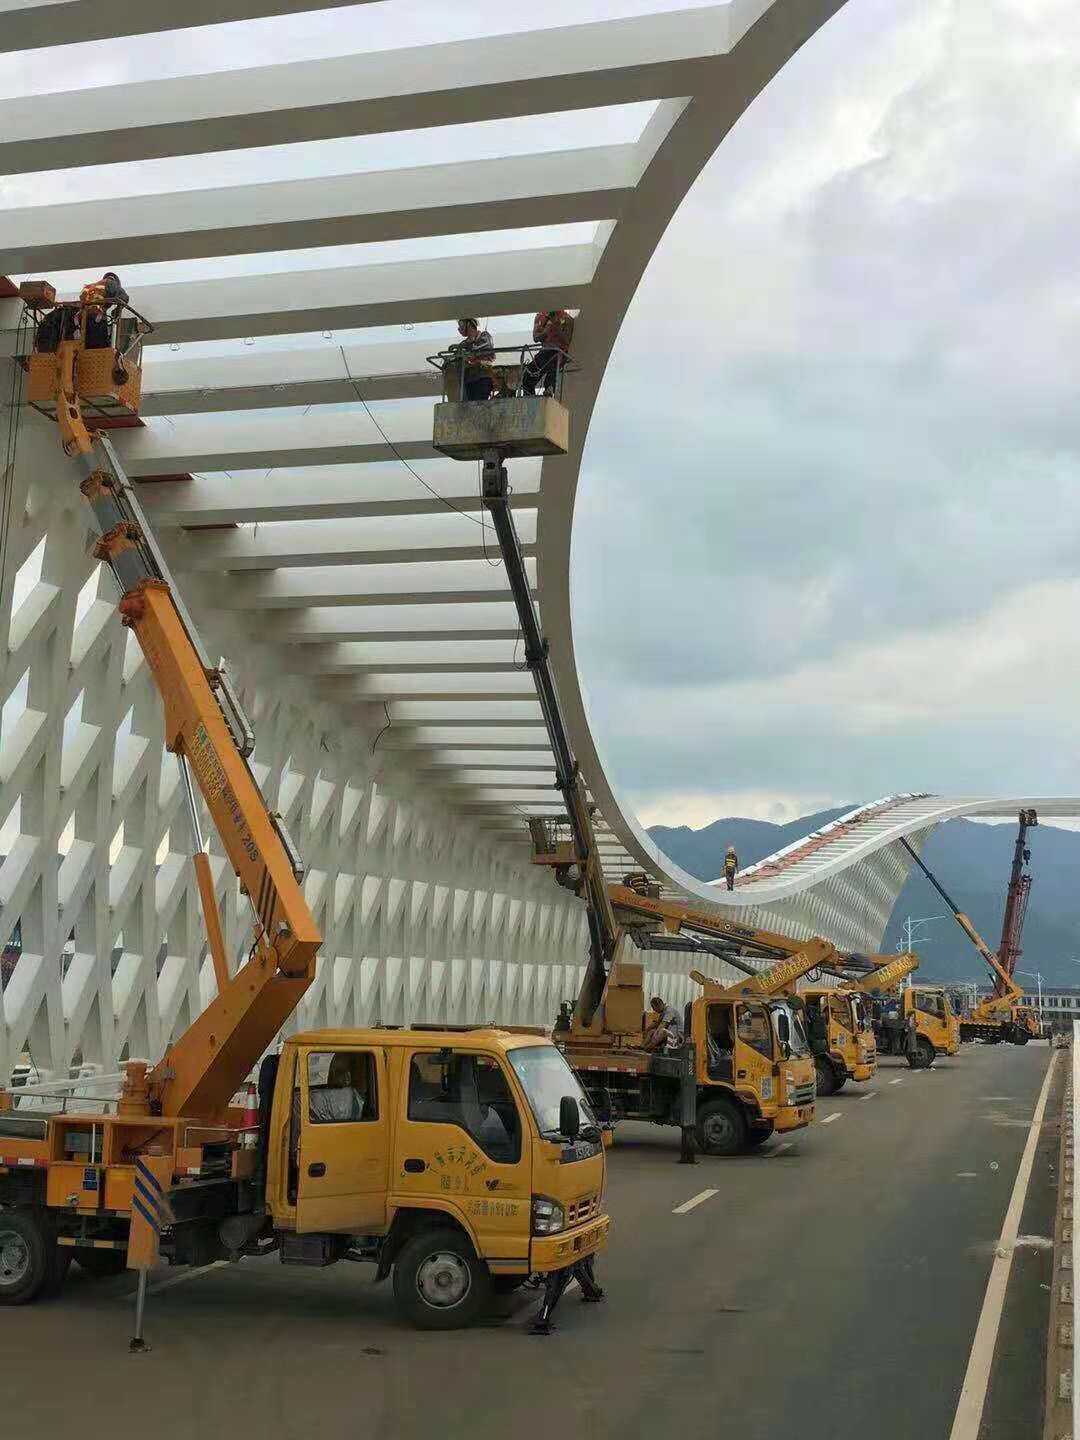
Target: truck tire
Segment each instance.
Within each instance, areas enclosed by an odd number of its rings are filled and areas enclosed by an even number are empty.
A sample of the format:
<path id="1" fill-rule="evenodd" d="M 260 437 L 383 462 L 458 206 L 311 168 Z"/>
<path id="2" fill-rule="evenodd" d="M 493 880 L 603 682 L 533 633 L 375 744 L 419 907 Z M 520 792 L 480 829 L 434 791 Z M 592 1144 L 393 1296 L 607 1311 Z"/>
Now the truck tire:
<path id="1" fill-rule="evenodd" d="M 1012 1041 L 1013 1045 L 1026 1045 L 1031 1037 L 1027 1031 L 1021 1027 L 1017 1026 L 1013 1028 Z"/>
<path id="2" fill-rule="evenodd" d="M 126 1253 L 120 1250 L 85 1248 L 77 1248 L 74 1252 L 74 1259 L 87 1275 L 94 1278 L 106 1278 L 124 1273 L 126 1266 Z"/>
<path id="3" fill-rule="evenodd" d="M 830 1060 L 824 1056 L 815 1056 L 816 1093 L 820 1097 L 830 1096 L 838 1089 L 836 1072 Z"/>
<path id="4" fill-rule="evenodd" d="M 470 1324 L 489 1301 L 492 1291 L 491 1277 L 487 1265 L 477 1258 L 467 1236 L 449 1225 L 423 1229 L 404 1244 L 395 1260 L 393 1278 L 394 1296 L 403 1313 L 416 1328 L 428 1330 L 446 1330 L 462 1328 Z"/>
<path id="5" fill-rule="evenodd" d="M 698 1149 L 703 1153 L 716 1156 L 725 1156 L 739 1153 L 746 1148 L 748 1129 L 744 1113 L 736 1103 L 727 1097 L 718 1097 L 698 1108 L 695 1132 Z"/>
<path id="6" fill-rule="evenodd" d="M 917 1038 L 914 1050 L 908 1054 L 908 1064 L 911 1069 L 929 1069 L 934 1063 L 937 1054 L 932 1044 L 926 1036 L 920 1034 Z"/>
<path id="7" fill-rule="evenodd" d="M 836 1080 L 834 1093 L 837 1093 L 844 1088 L 849 1077 L 846 1073 L 836 1075 Z"/>
<path id="8" fill-rule="evenodd" d="M 29 1303 L 58 1289 L 63 1280 L 70 1262 L 70 1252 L 57 1246 L 55 1235 L 44 1216 L 33 1210 L 11 1209 L 0 1211 L 0 1305 L 16 1305 Z"/>

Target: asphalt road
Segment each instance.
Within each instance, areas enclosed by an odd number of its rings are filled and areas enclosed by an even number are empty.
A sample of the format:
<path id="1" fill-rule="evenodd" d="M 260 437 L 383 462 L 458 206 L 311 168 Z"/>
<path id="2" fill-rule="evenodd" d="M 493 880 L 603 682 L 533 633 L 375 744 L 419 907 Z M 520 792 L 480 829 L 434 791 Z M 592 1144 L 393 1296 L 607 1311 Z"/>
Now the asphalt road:
<path id="1" fill-rule="evenodd" d="M 601 1269 L 608 1303 L 585 1307 L 573 1292 L 562 1303 L 557 1334 L 543 1340 L 526 1334 L 535 1299 L 519 1292 L 472 1331 L 443 1335 L 414 1333 L 396 1319 L 389 1286 L 373 1287 L 368 1266 L 286 1270 L 272 1259 L 206 1271 L 163 1273 L 164 1288 L 150 1296 L 147 1325 L 152 1354 L 129 1356 L 131 1277 L 92 1282 L 75 1269 L 58 1299 L 1 1315 L 0 1391 L 5 1433 L 21 1437 L 72 1425 L 106 1431 L 115 1439 L 197 1440 L 234 1434 L 268 1440 L 414 1440 L 468 1435 L 470 1440 L 658 1435 L 763 1440 L 790 1434 L 801 1440 L 948 1440 L 992 1259 L 1050 1053 L 1043 1045 L 966 1049 L 924 1073 L 886 1059 L 874 1080 L 819 1103 L 820 1123 L 781 1150 L 776 1139 L 752 1157 L 679 1167 L 675 1132 L 627 1124 L 610 1156 L 609 1205 L 616 1227 Z M 1048 1252 L 1029 1241 L 1018 1246 L 980 1440 L 1023 1440 L 1040 1434 Z M 1054 1087 L 1020 1235 L 1051 1234 L 1058 1085 Z M 717 1192 L 682 1214 L 672 1213 L 706 1188 Z"/>

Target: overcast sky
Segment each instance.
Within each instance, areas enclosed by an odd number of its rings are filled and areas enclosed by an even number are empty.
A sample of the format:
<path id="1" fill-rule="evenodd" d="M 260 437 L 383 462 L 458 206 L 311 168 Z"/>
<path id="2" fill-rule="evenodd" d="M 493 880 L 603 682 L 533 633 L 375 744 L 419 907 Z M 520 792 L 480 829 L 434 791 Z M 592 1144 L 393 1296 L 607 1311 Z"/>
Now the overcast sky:
<path id="1" fill-rule="evenodd" d="M 1055 0 L 851 0 L 742 118 L 675 219 L 628 316 L 591 428 L 575 529 L 575 634 L 594 727 L 614 779 L 645 822 L 703 824 L 724 813 L 779 818 L 905 789 L 968 793 L 1080 793 L 1076 731 L 1080 682 L 1080 400 L 1080 6 Z"/>
<path id="2" fill-rule="evenodd" d="M 730 812 L 776 819 L 895 791 L 1078 793 L 1080 498 L 1080 287 L 1076 258 L 1080 236 L 1080 9 L 1073 0 L 853 0 L 787 67 L 725 142 L 671 227 L 630 310 L 595 416 L 583 472 L 575 534 L 575 631 L 595 733 L 615 782 L 644 821 L 700 824 Z M 685 0 L 553 0 L 540 14 L 488 0 L 396 0 L 347 10 L 74 48 L 67 68 L 0 56 L 0 94 L 111 83 L 679 7 Z M 9 180 L 0 189 L 9 206 L 89 197 L 122 171 L 129 193 L 628 139 L 643 123 L 643 106 L 596 115 L 432 131 Z M 428 239 L 394 255 L 536 244 L 528 234 Z M 127 279 L 153 279 L 159 267 L 126 267 Z M 199 273 L 225 273 L 213 260 L 194 264 Z M 326 257 L 341 264 L 357 246 Z"/>

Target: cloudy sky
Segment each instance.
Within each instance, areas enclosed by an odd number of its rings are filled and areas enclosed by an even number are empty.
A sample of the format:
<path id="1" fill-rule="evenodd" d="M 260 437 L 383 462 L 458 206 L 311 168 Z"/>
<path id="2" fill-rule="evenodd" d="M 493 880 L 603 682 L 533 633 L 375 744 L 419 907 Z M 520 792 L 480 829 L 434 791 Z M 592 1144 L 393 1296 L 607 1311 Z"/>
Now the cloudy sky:
<path id="1" fill-rule="evenodd" d="M 617 785 L 645 821 L 700 824 L 730 812 L 776 819 L 895 791 L 1080 793 L 1075 730 L 1080 684 L 1079 608 L 1080 283 L 1076 258 L 1080 214 L 1080 9 L 1073 0 L 853 0 L 782 73 L 725 142 L 672 225 L 631 308 L 595 415 L 579 496 L 574 573 L 577 646 L 595 734 Z M 686 0 L 552 0 L 540 15 L 490 0 L 397 0 L 319 14 L 77 47 L 67 71 L 0 56 L 0 95 L 127 81 L 675 8 Z M 10 206 L 90 197 L 114 182 L 136 193 L 627 139 L 641 129 L 644 106 L 626 106 L 591 117 L 585 137 L 579 116 L 404 134 L 6 180 L 0 198 Z M 390 258 L 537 243 L 533 233 L 338 248 L 328 263 Z M 243 258 L 168 266 L 169 277 L 252 268 Z M 125 267 L 128 283 L 165 277 L 159 266 Z"/>
<path id="2" fill-rule="evenodd" d="M 1080 587 L 1080 269 L 1080 8 L 1063 0 L 852 0 L 741 119 L 673 223 L 630 312 L 592 424 L 575 532 L 576 638 L 594 726 L 615 780 L 646 822 L 701 824 L 730 812 L 774 819 L 905 789 L 969 793 L 1080 793 L 1077 743 Z"/>

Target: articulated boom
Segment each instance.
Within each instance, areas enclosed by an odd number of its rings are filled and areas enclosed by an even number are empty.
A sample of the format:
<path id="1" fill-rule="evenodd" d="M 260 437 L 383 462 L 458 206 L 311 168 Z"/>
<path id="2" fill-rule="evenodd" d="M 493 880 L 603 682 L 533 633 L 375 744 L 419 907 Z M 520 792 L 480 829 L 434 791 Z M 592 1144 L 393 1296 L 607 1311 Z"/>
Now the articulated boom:
<path id="1" fill-rule="evenodd" d="M 894 989 L 910 974 L 918 968 L 919 960 L 915 954 L 908 952 L 879 967 L 860 980 L 848 983 L 844 988 L 868 995 L 874 995 L 886 993 Z"/>
<path id="2" fill-rule="evenodd" d="M 827 941 L 817 939 L 800 943 L 801 948 L 797 954 L 730 986 L 726 986 L 696 970 L 692 971 L 690 978 L 703 987 L 705 995 L 712 999 L 725 999 L 771 997 L 793 992 L 797 981 L 813 970 L 838 958 L 834 947 Z"/>
<path id="3" fill-rule="evenodd" d="M 731 941 L 746 951 L 769 957 L 795 956 L 803 953 L 808 942 L 785 935 L 741 924 L 710 911 L 696 909 L 680 901 L 659 899 L 643 894 L 627 885 L 611 885 L 608 890 L 612 907 L 618 912 L 625 912 L 634 916 L 648 916 L 661 921 L 669 934 L 687 930 Z M 841 963 L 841 957 L 833 950 L 833 963 Z"/>
<path id="4" fill-rule="evenodd" d="M 163 698 L 165 747 L 177 756 L 193 829 L 195 867 L 219 995 L 150 1072 L 136 1099 L 162 1115 L 218 1116 L 312 982 L 321 936 L 301 890 L 303 867 L 280 818 L 270 813 L 247 761 L 255 738 L 223 669 L 210 665 L 135 493 L 104 433 L 92 434 L 82 412 L 83 374 L 112 365 L 110 397 L 136 414 L 139 376 L 126 351 L 87 347 L 87 336 L 109 306 L 115 328 L 127 301 L 117 282 L 86 286 L 77 305 L 60 305 L 55 352 L 38 347 L 32 357 L 31 400 L 50 413 L 53 402 L 65 453 L 77 459 L 83 475 L 80 487 L 92 510 L 101 536 L 94 553 L 110 565 L 119 587 L 122 624 L 134 632 Z M 248 962 L 230 978 L 209 860 L 203 844 L 191 781 L 193 773 L 226 852 L 254 909 L 256 939 Z M 40 297 L 46 288 L 35 282 L 27 299 L 35 314 L 53 311 L 52 299 Z"/>

